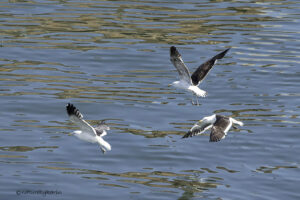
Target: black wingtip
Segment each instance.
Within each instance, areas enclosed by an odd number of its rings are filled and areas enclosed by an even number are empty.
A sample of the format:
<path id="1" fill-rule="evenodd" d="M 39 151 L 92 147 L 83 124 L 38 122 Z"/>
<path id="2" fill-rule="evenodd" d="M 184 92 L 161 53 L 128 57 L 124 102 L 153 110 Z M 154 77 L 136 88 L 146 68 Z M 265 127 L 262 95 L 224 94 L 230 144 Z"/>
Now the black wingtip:
<path id="1" fill-rule="evenodd" d="M 68 115 L 72 115 L 73 114 L 75 109 L 76 109 L 73 104 L 69 103 L 66 105 L 66 108 Z"/>
<path id="2" fill-rule="evenodd" d="M 229 48 L 225 50 L 214 57 L 214 59 L 222 59 L 227 53 L 231 48 Z"/>
<path id="3" fill-rule="evenodd" d="M 181 56 L 175 46 L 171 46 L 170 49 L 170 55 L 171 57 L 176 56 L 177 57 Z"/>
<path id="4" fill-rule="evenodd" d="M 225 55 L 231 48 L 231 47 L 223 51 Z"/>
<path id="5" fill-rule="evenodd" d="M 187 131 L 189 132 L 185 134 L 182 138 L 187 138 L 192 136 L 192 132 L 191 131 Z"/>
<path id="6" fill-rule="evenodd" d="M 82 118 L 82 116 L 79 111 L 73 104 L 69 103 L 68 103 L 66 107 L 67 112 L 69 116 L 74 115 L 78 117 L 78 118 Z"/>

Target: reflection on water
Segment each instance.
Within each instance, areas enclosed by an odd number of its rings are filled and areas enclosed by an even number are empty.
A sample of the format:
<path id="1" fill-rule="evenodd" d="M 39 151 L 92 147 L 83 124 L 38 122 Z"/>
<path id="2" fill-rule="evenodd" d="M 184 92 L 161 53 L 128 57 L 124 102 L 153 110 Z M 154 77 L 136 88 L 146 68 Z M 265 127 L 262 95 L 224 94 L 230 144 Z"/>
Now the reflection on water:
<path id="1" fill-rule="evenodd" d="M 273 173 L 273 171 L 281 169 L 295 169 L 299 167 L 295 166 L 280 166 L 268 167 L 262 166 L 257 169 L 255 170 L 258 172 L 269 173 Z"/>
<path id="2" fill-rule="evenodd" d="M 7 147 L 3 146 L 5 147 L 0 147 L 0 150 L 5 151 L 23 152 L 32 151 L 34 150 L 43 148 L 52 149 L 59 148 L 56 146 L 42 146 L 36 147 L 20 146 L 11 146 Z"/>
<path id="3" fill-rule="evenodd" d="M 7 199 L 15 198 L 15 190 L 40 186 L 42 190 L 62 190 L 64 199 L 104 198 L 109 199 L 199 199 L 298 199 L 299 159 L 296 155 L 300 151 L 299 140 L 299 55 L 299 2 L 291 0 L 283 0 L 256 2 L 252 1 L 197 1 L 191 0 L 182 2 L 170 1 L 73 1 L 46 1 L 42 0 L 30 1 L 9 0 L 0 2 L 1 29 L 0 38 L 0 102 L 2 106 L 0 110 L 1 121 L 0 134 L 0 164 L 3 169 L 1 183 L 3 197 Z M 208 97 L 200 99 L 200 106 L 191 106 L 191 95 L 168 85 L 177 79 L 177 72 L 169 60 L 169 48 L 172 44 L 181 48 L 183 58 L 192 71 L 207 58 L 228 47 L 232 48 L 226 59 L 216 65 L 200 87 L 208 92 Z M 64 105 L 69 102 L 78 104 L 91 124 L 96 125 L 100 119 L 105 119 L 112 130 L 107 136 L 113 148 L 109 154 L 101 155 L 97 146 L 82 142 L 69 134 L 75 127 L 68 119 Z M 208 143 L 206 135 L 187 140 L 180 139 L 196 121 L 213 113 L 228 115 L 244 122 L 245 126 L 238 130 L 233 130 L 224 141 L 217 144 Z"/>
<path id="4" fill-rule="evenodd" d="M 62 171 L 62 174 L 71 174 L 80 175 L 82 178 L 87 179 L 96 180 L 101 185 L 115 187 L 129 188 L 127 183 L 140 184 L 150 187 L 156 187 L 161 188 L 163 192 L 174 192 L 171 190 L 166 190 L 169 189 L 177 188 L 184 191 L 184 193 L 189 193 L 191 197 L 194 196 L 193 193 L 198 193 L 212 188 L 216 188 L 222 184 L 223 179 L 213 176 L 209 176 L 205 178 L 201 178 L 201 175 L 206 172 L 203 171 L 187 170 L 184 172 L 192 172 L 192 174 L 184 173 L 178 173 L 158 171 L 144 172 L 135 172 L 115 173 L 93 170 L 81 169 L 67 168 L 61 167 L 39 166 L 39 168 L 42 168 L 54 170 L 58 170 Z M 204 170 L 210 173 L 212 172 L 209 170 Z M 110 184 L 107 184 L 109 181 L 114 183 Z"/>
<path id="5" fill-rule="evenodd" d="M 147 138 L 149 138 L 164 137 L 173 134 L 178 135 L 182 134 L 182 132 L 176 131 L 167 131 L 151 130 L 145 130 L 137 129 L 121 128 L 122 132 L 126 133 L 130 133 L 136 135 L 143 136 Z"/>

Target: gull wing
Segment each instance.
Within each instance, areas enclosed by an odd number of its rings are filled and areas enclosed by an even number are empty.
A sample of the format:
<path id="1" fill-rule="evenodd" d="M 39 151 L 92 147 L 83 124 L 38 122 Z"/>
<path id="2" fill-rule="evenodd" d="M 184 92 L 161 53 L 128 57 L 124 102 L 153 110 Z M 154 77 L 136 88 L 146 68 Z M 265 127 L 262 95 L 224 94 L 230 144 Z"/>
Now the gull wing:
<path id="1" fill-rule="evenodd" d="M 231 122 L 234 124 L 239 124 L 237 125 L 242 126 L 245 124 L 243 122 L 233 119 L 235 118 L 230 118 Z"/>
<path id="2" fill-rule="evenodd" d="M 210 123 L 206 123 L 205 121 L 205 124 L 202 120 L 202 122 L 199 122 L 194 125 L 190 130 L 191 131 L 187 131 L 189 132 L 185 134 L 182 138 L 186 138 L 201 134 L 212 127 L 212 124 Z"/>
<path id="3" fill-rule="evenodd" d="M 176 47 L 172 46 L 170 48 L 170 60 L 173 64 L 177 70 L 178 71 L 180 80 L 185 82 L 190 85 L 192 83 L 189 70 L 188 69 L 184 63 L 179 52 L 177 51 Z"/>
<path id="4" fill-rule="evenodd" d="M 216 115 L 216 120 L 214 124 L 213 125 L 210 135 L 210 142 L 216 142 L 220 141 L 220 140 L 225 138 L 227 132 L 231 127 L 231 122 L 230 118 L 222 115 Z"/>
<path id="5" fill-rule="evenodd" d="M 193 85 L 197 85 L 201 83 L 204 79 L 208 73 L 212 68 L 218 59 L 222 59 L 230 49 L 229 47 L 228 49 L 227 49 L 213 57 L 204 63 L 199 66 L 192 75 L 191 77 Z"/>
<path id="6" fill-rule="evenodd" d="M 68 103 L 66 107 L 67 112 L 69 116 L 71 122 L 72 121 L 74 123 L 79 126 L 82 131 L 83 132 L 88 134 L 92 136 L 95 136 L 96 134 L 96 132 L 94 128 L 88 123 L 83 119 L 83 116 L 76 107 L 72 104 Z"/>
<path id="7" fill-rule="evenodd" d="M 210 134 L 210 140 L 208 141 L 213 142 L 217 142 L 224 138 L 225 138 L 225 132 L 221 129 L 218 127 L 214 126 L 213 125 L 212 130 Z"/>

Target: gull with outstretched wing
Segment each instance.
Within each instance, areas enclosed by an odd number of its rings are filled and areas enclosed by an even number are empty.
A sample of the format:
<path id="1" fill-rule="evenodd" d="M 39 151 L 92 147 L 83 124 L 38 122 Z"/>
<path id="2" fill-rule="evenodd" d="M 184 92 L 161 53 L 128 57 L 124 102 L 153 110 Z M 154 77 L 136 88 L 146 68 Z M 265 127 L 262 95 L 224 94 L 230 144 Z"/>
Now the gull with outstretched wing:
<path id="1" fill-rule="evenodd" d="M 109 143 L 105 141 L 102 137 L 106 135 L 107 133 L 106 131 L 111 129 L 104 123 L 103 119 L 97 127 L 92 126 L 87 122 L 83 119 L 83 116 L 76 107 L 72 104 L 68 103 L 66 107 L 67 113 L 69 117 L 70 121 L 71 121 L 81 128 L 80 129 L 73 132 L 74 135 L 80 139 L 89 142 L 93 143 L 97 143 L 98 142 L 103 153 L 104 153 L 111 150 L 111 147 Z"/>
<path id="2" fill-rule="evenodd" d="M 191 76 L 189 70 L 186 66 L 183 61 L 181 57 L 181 55 L 176 48 L 177 47 L 171 46 L 170 49 L 170 60 L 178 71 L 180 80 L 172 83 L 173 86 L 179 88 L 184 89 L 190 91 L 194 94 L 196 95 L 197 105 L 199 105 L 197 96 L 198 97 L 203 97 L 207 96 L 206 91 L 200 89 L 198 86 L 204 79 L 212 68 L 216 63 L 218 59 L 222 59 L 230 49 L 230 48 L 227 49 L 213 57 L 199 66 Z"/>
<path id="3" fill-rule="evenodd" d="M 240 126 L 243 126 L 243 122 L 234 119 L 234 118 L 221 115 L 217 115 L 216 114 L 209 116 L 205 117 L 201 120 L 196 123 L 183 137 L 184 138 L 193 137 L 191 136 L 199 135 L 203 133 L 207 130 L 211 129 L 210 138 L 209 142 L 217 142 L 221 140 L 222 139 L 224 139 L 228 132 L 234 124 L 236 124 Z"/>

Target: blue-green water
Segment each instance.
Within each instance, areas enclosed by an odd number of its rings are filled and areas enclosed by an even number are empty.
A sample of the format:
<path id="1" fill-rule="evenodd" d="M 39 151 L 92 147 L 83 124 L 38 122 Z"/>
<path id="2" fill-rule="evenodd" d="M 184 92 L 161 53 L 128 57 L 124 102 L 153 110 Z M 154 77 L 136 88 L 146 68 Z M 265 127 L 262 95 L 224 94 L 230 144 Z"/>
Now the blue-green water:
<path id="1" fill-rule="evenodd" d="M 298 1 L 284 0 L 263 1 L 259 3 L 252 1 L 85 1 L 49 1 L 39 0 L 27 1 L 12 0 L 0 2 L 0 37 L 1 41 L 0 56 L 0 115 L 1 119 L 0 136 L 0 199 L 299 199 L 300 136 L 299 132 L 300 60 L 300 5 Z M 191 71 L 204 61 L 224 49 L 232 47 L 225 58 L 218 62 L 200 87 L 208 92 L 208 97 L 200 99 L 200 106 L 191 105 L 191 95 L 167 85 L 178 79 L 177 72 L 169 60 L 169 48 L 174 44 L 179 50 Z M 69 121 L 64 108 L 68 102 L 74 103 L 94 126 L 100 119 L 106 119 L 111 129 L 105 138 L 112 146 L 112 151 L 103 155 L 98 145 L 84 142 L 69 134 L 78 127 Z M 245 126 L 237 130 L 232 130 L 226 138 L 218 143 L 208 143 L 209 135 L 203 135 L 185 140 L 181 138 L 197 120 L 213 113 L 228 115 L 244 122 Z M 47 190 L 54 193 L 43 195 Z"/>

